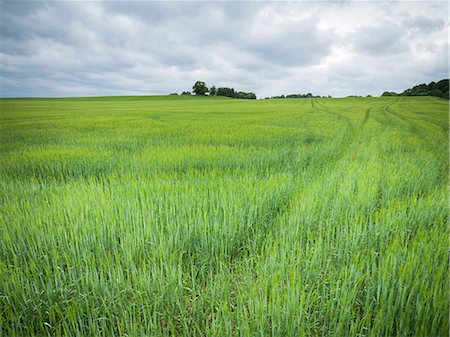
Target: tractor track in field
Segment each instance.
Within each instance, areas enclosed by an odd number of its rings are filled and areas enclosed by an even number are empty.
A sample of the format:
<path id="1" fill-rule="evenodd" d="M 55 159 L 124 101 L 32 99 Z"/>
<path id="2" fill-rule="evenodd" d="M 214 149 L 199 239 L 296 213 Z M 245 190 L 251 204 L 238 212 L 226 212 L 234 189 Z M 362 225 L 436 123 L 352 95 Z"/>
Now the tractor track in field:
<path id="1" fill-rule="evenodd" d="M 395 101 L 388 104 L 384 104 L 376 106 L 373 106 L 369 108 L 366 110 L 364 118 L 361 124 L 363 126 L 367 123 L 372 114 L 373 110 L 373 109 L 377 108 L 381 109 L 385 109 L 389 107 L 394 104 L 395 104 L 399 101 L 398 97 Z"/>
<path id="2" fill-rule="evenodd" d="M 315 104 L 314 108 L 325 113 L 326 113 L 334 118 L 339 121 L 343 121 L 347 124 L 348 128 L 353 129 L 354 127 L 352 124 L 350 119 L 346 116 L 344 116 L 340 113 L 339 112 L 330 110 L 330 108 L 326 107 L 326 106 L 319 102 L 317 98 L 314 98 L 311 100 L 315 100 Z"/>
<path id="3" fill-rule="evenodd" d="M 364 118 L 361 124 L 361 128 L 362 130 L 368 121 L 370 117 L 371 112 L 374 107 L 373 106 L 369 108 L 368 108 L 365 113 Z"/>
<path id="4" fill-rule="evenodd" d="M 400 100 L 398 99 L 397 99 L 393 102 L 391 102 L 386 104 L 382 104 L 375 106 L 373 106 L 366 111 L 365 116 L 361 124 L 361 127 L 365 126 L 365 125 L 368 121 L 369 118 L 373 118 L 377 123 L 385 125 L 389 127 L 393 127 L 392 123 L 389 123 L 388 120 L 382 118 L 380 114 L 384 114 L 386 118 L 393 120 L 389 115 L 389 107 L 395 104 Z M 378 114 L 375 113 L 378 112 Z"/>
<path id="5" fill-rule="evenodd" d="M 391 107 L 395 102 L 394 103 L 387 105 L 384 110 L 388 115 L 393 116 L 399 120 L 405 125 L 407 126 L 409 130 L 413 133 L 419 134 L 420 136 L 424 137 L 427 135 L 427 131 L 417 123 L 408 119 L 400 113 L 393 111 Z"/>
<path id="6" fill-rule="evenodd" d="M 417 119 L 421 121 L 429 124 L 440 129 L 441 131 L 446 132 L 447 130 L 442 124 L 437 121 L 433 120 L 432 119 L 428 117 L 428 113 L 418 112 L 408 109 L 408 107 L 406 107 L 404 103 L 400 103 L 399 106 L 400 107 L 410 112 L 415 115 L 417 115 Z"/>
<path id="7" fill-rule="evenodd" d="M 396 126 L 386 122 L 378 121 L 380 123 L 385 124 L 389 127 L 397 127 L 401 129 L 406 128 L 410 133 L 418 136 L 424 140 L 423 144 L 427 146 L 428 148 L 433 149 L 436 147 L 436 144 L 429 139 L 429 134 L 427 130 L 416 121 L 409 119 L 399 112 L 393 110 L 391 106 L 395 105 L 404 100 L 403 98 L 399 98 L 391 103 L 386 105 L 381 109 L 387 119 L 390 119 L 394 123 L 398 125 Z M 400 108 L 403 105 L 399 104 Z"/>
<path id="8" fill-rule="evenodd" d="M 256 251 L 261 252 L 268 238 L 276 235 L 280 229 L 277 223 L 290 212 L 294 202 L 299 198 L 295 197 L 301 193 L 305 184 L 309 185 L 329 174 L 333 170 L 340 165 L 342 160 L 352 149 L 354 144 L 357 143 L 360 136 L 360 132 L 349 117 L 343 115 L 336 111 L 330 111 L 330 109 L 319 102 L 315 98 L 310 101 L 311 105 L 314 109 L 327 114 L 338 123 L 348 130 L 342 139 L 342 143 L 339 147 L 339 153 L 335 153 L 331 158 L 324 159 L 317 164 L 319 166 L 315 172 L 314 179 L 305 179 L 304 173 L 312 167 L 310 167 L 299 170 L 294 168 L 291 172 L 294 178 L 292 182 L 292 187 L 278 202 L 271 205 L 271 209 L 267 214 L 263 226 L 264 239 L 256 243 Z M 250 234 L 245 240 L 240 243 L 241 248 L 239 254 L 230 261 L 232 265 L 239 263 L 248 257 L 248 252 L 245 251 L 245 242 L 252 238 Z M 371 107 L 367 113 L 367 119 L 369 119 Z"/>

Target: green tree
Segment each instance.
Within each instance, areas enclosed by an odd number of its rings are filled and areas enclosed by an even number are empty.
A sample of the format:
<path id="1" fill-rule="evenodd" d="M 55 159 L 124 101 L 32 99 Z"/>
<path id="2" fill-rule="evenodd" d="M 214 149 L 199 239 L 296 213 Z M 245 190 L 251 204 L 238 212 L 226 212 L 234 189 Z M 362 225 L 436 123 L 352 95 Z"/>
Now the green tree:
<path id="1" fill-rule="evenodd" d="M 217 87 L 213 86 L 209 89 L 210 96 L 215 96 L 217 92 L 216 88 Z"/>
<path id="2" fill-rule="evenodd" d="M 223 87 L 219 87 L 217 90 L 217 96 L 223 96 L 232 98 L 236 98 L 236 93 L 234 89 L 234 88 Z"/>
<path id="3" fill-rule="evenodd" d="M 198 81 L 194 84 L 193 88 L 193 92 L 197 95 L 204 95 L 209 91 L 205 84 L 205 82 L 199 81 Z"/>
<path id="4" fill-rule="evenodd" d="M 381 96 L 397 96 L 400 95 L 394 92 L 385 91 Z"/>

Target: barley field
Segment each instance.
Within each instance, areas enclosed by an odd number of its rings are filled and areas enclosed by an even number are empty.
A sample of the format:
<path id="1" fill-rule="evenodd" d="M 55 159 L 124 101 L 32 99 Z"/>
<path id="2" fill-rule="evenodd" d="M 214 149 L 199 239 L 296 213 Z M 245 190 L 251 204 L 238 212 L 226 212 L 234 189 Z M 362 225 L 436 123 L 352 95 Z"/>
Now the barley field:
<path id="1" fill-rule="evenodd" d="M 155 96 L 48 99 L 0 99 L 1 118 L 0 197 L 0 336 L 448 336 L 449 315 L 448 202 L 449 102 L 431 97 L 402 97 L 323 99 L 237 100 L 224 98 Z"/>

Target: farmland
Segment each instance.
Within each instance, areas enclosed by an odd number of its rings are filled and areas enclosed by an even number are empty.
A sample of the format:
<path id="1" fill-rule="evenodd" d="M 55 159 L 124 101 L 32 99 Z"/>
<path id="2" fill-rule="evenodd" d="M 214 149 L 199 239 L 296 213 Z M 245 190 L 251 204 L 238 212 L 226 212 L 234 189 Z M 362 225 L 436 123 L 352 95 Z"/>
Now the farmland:
<path id="1" fill-rule="evenodd" d="M 153 96 L 50 99 L 1 99 L 0 223 L 0 336 L 447 336 L 449 315 L 448 208 L 448 100 L 428 97 L 406 97 L 262 100 L 248 101 L 222 98 Z"/>

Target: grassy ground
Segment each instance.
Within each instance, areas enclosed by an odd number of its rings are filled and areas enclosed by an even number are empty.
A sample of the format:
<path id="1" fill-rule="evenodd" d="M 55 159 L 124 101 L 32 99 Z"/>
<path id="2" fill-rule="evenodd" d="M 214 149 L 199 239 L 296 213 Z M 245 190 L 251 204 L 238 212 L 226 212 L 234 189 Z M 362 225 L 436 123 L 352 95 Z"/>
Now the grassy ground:
<path id="1" fill-rule="evenodd" d="M 165 97 L 109 97 L 69 99 L 0 99 L 1 118 L 0 201 L 0 336 L 443 336 L 448 336 L 449 313 L 448 210 L 448 101 L 426 97 L 400 98 L 297 99 L 253 101 L 209 98 Z"/>

